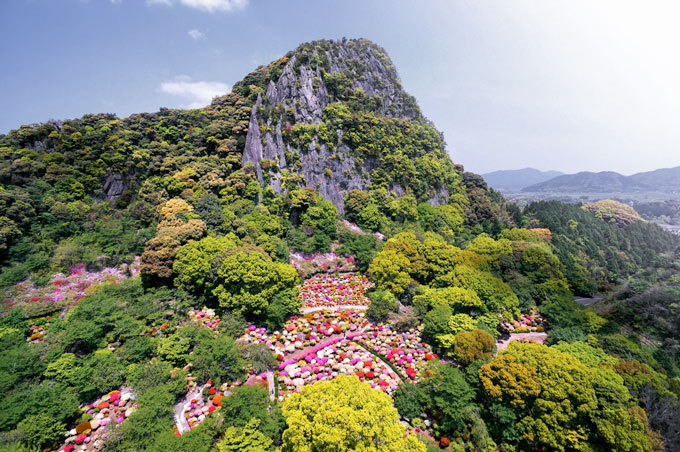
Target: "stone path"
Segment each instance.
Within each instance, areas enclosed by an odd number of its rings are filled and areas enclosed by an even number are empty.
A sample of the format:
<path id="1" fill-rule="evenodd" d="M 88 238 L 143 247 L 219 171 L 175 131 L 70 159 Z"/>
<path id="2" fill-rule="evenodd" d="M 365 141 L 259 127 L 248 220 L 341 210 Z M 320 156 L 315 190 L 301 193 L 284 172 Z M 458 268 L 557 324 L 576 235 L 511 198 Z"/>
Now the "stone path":
<path id="1" fill-rule="evenodd" d="M 508 346 L 510 342 L 515 341 L 531 342 L 540 343 L 546 343 L 547 333 L 543 332 L 531 332 L 529 333 L 512 333 L 509 338 L 503 340 L 499 340 L 496 345 L 498 351 L 504 350 Z"/>
<path id="2" fill-rule="evenodd" d="M 180 434 L 190 430 L 188 422 L 184 415 L 188 406 L 191 404 L 191 400 L 197 398 L 202 392 L 206 385 L 196 388 L 192 391 L 187 394 L 184 399 L 176 404 L 174 410 L 174 418 Z"/>

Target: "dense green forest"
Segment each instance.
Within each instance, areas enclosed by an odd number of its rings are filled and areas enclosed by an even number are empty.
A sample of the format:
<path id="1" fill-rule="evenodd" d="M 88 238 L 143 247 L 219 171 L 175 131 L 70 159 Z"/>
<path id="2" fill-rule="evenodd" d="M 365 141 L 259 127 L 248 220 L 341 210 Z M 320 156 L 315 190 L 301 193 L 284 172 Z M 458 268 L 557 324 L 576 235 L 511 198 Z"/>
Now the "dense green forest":
<path id="1" fill-rule="evenodd" d="M 442 135 L 422 115 L 414 99 L 404 91 L 386 51 L 365 40 L 310 42 L 251 74 L 205 108 L 138 114 L 122 119 L 106 114 L 21 127 L 0 138 L 0 449 L 5 450 L 204 451 L 467 450 L 490 451 L 679 451 L 680 381 L 680 239 L 619 209 L 538 201 L 521 210 L 449 158 Z M 308 157 L 313 151 L 348 167 L 316 174 Z M 337 180 L 343 198 L 326 200 L 311 176 Z M 267 134 L 282 136 L 277 159 L 244 157 L 269 145 Z M 323 108 L 320 112 L 297 92 L 307 83 Z M 574 296 L 603 296 L 603 300 L 587 308 L 574 302 Z"/>

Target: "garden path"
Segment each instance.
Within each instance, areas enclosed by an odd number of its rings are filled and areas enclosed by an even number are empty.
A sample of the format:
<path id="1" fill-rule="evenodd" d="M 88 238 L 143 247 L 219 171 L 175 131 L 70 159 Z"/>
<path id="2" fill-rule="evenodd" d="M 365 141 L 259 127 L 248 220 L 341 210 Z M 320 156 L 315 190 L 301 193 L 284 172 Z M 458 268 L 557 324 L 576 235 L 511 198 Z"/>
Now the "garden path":
<path id="1" fill-rule="evenodd" d="M 546 343 L 547 333 L 543 332 L 531 332 L 529 333 L 514 333 L 510 334 L 509 338 L 498 341 L 496 345 L 498 351 L 504 350 L 508 346 L 510 342 L 515 341 L 531 342 L 542 343 Z"/>

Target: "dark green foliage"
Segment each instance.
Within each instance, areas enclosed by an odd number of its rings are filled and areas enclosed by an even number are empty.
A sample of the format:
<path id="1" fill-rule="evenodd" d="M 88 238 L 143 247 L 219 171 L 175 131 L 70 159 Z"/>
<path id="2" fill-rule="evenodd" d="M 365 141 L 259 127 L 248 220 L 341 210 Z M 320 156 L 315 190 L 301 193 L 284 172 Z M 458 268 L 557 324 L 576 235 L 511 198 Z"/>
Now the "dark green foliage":
<path id="1" fill-rule="evenodd" d="M 253 418 L 257 418 L 261 421 L 260 428 L 263 434 L 272 439 L 276 444 L 280 443 L 281 435 L 286 426 L 278 405 L 269 410 L 269 400 L 268 393 L 265 389 L 254 386 L 241 386 L 234 389 L 229 397 L 223 399 L 221 413 L 226 426 L 242 427 L 246 425 L 249 420 Z"/>
<path id="2" fill-rule="evenodd" d="M 341 255 L 352 255 L 358 262 L 357 267 L 360 272 L 366 272 L 370 263 L 377 253 L 377 247 L 378 239 L 373 235 L 366 235 L 354 234 L 348 231 L 344 232 L 339 232 L 339 241 L 342 246 L 338 249 L 337 253 Z"/>
<path id="3" fill-rule="evenodd" d="M 466 420 L 463 409 L 470 404 L 474 398 L 474 391 L 467 383 L 461 371 L 451 365 L 434 361 L 431 367 L 431 374 L 419 384 L 428 398 L 426 405 L 433 413 L 437 413 L 438 422 L 441 430 L 445 432 L 459 431 L 464 427 Z"/>
<path id="4" fill-rule="evenodd" d="M 625 278 L 641 266 L 653 261 L 657 255 L 677 249 L 680 244 L 679 240 L 656 225 L 637 221 L 624 226 L 617 226 L 606 222 L 585 211 L 578 206 L 551 201 L 531 203 L 525 210 L 525 214 L 539 222 L 541 226 L 551 230 L 557 255 L 565 268 L 564 272 L 573 291 L 582 295 L 588 295 L 597 290 L 606 289 L 620 278 Z M 585 260 L 578 256 L 586 255 Z"/>
<path id="5" fill-rule="evenodd" d="M 79 402 L 71 388 L 61 384 L 51 385 L 46 382 L 38 385 L 35 381 L 27 381 L 20 384 L 10 391 L 4 393 L 0 401 L 0 430 L 6 431 L 12 429 L 28 416 L 44 413 L 56 422 L 63 422 L 67 423 L 73 421 L 77 415 Z"/>
<path id="6" fill-rule="evenodd" d="M 397 312 L 399 306 L 396 301 L 396 299 L 392 293 L 387 291 L 377 290 L 369 294 L 369 298 L 371 299 L 371 303 L 368 308 L 367 313 L 368 317 L 377 322 L 385 321 L 390 314 Z"/>
<path id="7" fill-rule="evenodd" d="M 211 378 L 221 381 L 233 381 L 245 378 L 245 362 L 241 356 L 234 340 L 225 335 L 219 335 L 212 338 L 203 337 L 193 351 L 191 361 L 193 365 L 192 370 L 193 375 L 200 381 L 206 381 Z"/>
<path id="8" fill-rule="evenodd" d="M 568 342 L 584 341 L 586 340 L 586 336 L 581 328 L 577 326 L 570 326 L 572 327 L 567 327 L 551 329 L 548 334 L 547 341 L 549 345 L 553 345 L 562 342 Z"/>
<path id="9" fill-rule="evenodd" d="M 394 395 L 394 404 L 400 415 L 409 419 L 415 419 L 422 415 L 425 411 L 426 404 L 428 399 L 428 395 L 425 391 L 422 386 L 416 383 L 408 383 L 408 382 L 399 386 Z"/>

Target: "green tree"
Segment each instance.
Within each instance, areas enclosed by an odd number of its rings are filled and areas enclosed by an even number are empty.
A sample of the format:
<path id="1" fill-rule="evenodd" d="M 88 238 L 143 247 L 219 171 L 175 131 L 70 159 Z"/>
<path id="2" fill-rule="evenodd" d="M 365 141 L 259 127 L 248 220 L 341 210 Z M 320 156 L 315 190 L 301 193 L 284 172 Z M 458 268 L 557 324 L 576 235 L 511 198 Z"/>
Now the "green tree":
<path id="1" fill-rule="evenodd" d="M 491 357 L 495 348 L 495 342 L 492 336 L 483 330 L 476 329 L 472 331 L 464 331 L 457 333 L 454 339 L 453 353 L 456 358 L 463 366 L 467 366 L 477 360 Z"/>
<path id="2" fill-rule="evenodd" d="M 520 447 L 526 448 L 538 445 L 557 451 L 576 450 L 594 446 L 603 447 L 607 450 L 642 451 L 650 450 L 650 442 L 646 435 L 646 426 L 634 419 L 628 409 L 631 404 L 628 392 L 612 371 L 600 367 L 590 368 L 574 357 L 557 349 L 538 344 L 523 344 L 514 342 L 490 363 L 479 368 L 484 397 L 489 401 L 489 405 L 498 404 L 514 415 L 504 417 L 509 421 L 516 419 L 519 429 L 523 432 Z M 500 412 L 496 409 L 496 421 L 501 424 Z M 619 429 L 616 425 L 625 427 Z"/>
<path id="3" fill-rule="evenodd" d="M 243 428 L 233 427 L 228 427 L 222 440 L 217 443 L 217 447 L 220 452 L 265 452 L 271 449 L 272 441 L 259 431 L 260 421 L 258 418 L 253 418 Z"/>
<path id="4" fill-rule="evenodd" d="M 42 450 L 46 448 L 52 449 L 59 442 L 66 427 L 63 422 L 55 422 L 55 419 L 45 413 L 28 416 L 24 421 L 20 423 L 18 428 L 24 432 L 24 436 L 22 440 L 23 445 L 29 450 Z"/>
<path id="5" fill-rule="evenodd" d="M 205 237 L 198 241 L 193 240 L 182 246 L 177 252 L 173 265 L 173 269 L 176 276 L 174 281 L 176 286 L 198 295 L 211 296 L 211 292 L 214 288 L 216 277 L 213 270 L 213 260 L 228 249 L 238 246 L 238 239 L 232 234 L 222 237 Z"/>
<path id="6" fill-rule="evenodd" d="M 211 378 L 226 382 L 233 381 L 244 378 L 246 374 L 245 369 L 246 362 L 242 357 L 234 340 L 226 335 L 216 335 L 218 336 L 202 338 L 194 349 L 190 358 L 192 365 L 192 374 L 200 381 L 206 381 Z"/>
<path id="7" fill-rule="evenodd" d="M 371 301 L 367 310 L 368 317 L 376 321 L 384 321 L 388 318 L 389 314 L 396 312 L 398 309 L 398 305 L 393 294 L 389 291 L 377 290 L 369 294 Z"/>
<path id="8" fill-rule="evenodd" d="M 466 420 L 464 412 L 464 408 L 471 404 L 474 398 L 474 390 L 468 385 L 461 371 L 454 366 L 440 362 L 434 361 L 430 363 L 428 376 L 419 383 L 424 393 L 428 395 L 427 407 L 432 411 L 437 419 L 440 427 L 444 432 L 454 432 L 461 431 L 465 424 Z"/>
<path id="9" fill-rule="evenodd" d="M 272 262 L 270 257 L 261 252 L 254 251 L 248 252 L 244 247 L 234 249 L 232 254 L 225 257 L 218 271 L 218 284 L 213 292 L 217 297 L 221 306 L 231 309 L 235 313 L 241 315 L 260 315 L 264 313 L 274 295 L 278 293 L 295 287 L 298 278 L 296 270 L 291 265 Z"/>
<path id="10" fill-rule="evenodd" d="M 369 268 L 369 272 L 376 283 L 376 287 L 383 290 L 387 290 L 398 295 L 402 293 L 412 280 L 409 274 L 409 260 L 402 255 L 388 249 L 380 252 L 374 259 Z"/>
<path id="11" fill-rule="evenodd" d="M 404 450 L 409 450 L 425 452 L 425 446 L 404 439 L 405 430 L 398 422 L 398 412 L 392 405 L 392 399 L 383 392 L 374 390 L 366 383 L 361 382 L 354 376 L 341 376 L 334 380 L 319 382 L 313 385 L 303 387 L 300 393 L 294 394 L 284 402 L 282 409 L 289 428 L 284 431 L 282 450 L 294 452 L 311 452 L 331 450 L 353 450 L 370 452 Z"/>

